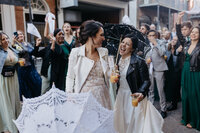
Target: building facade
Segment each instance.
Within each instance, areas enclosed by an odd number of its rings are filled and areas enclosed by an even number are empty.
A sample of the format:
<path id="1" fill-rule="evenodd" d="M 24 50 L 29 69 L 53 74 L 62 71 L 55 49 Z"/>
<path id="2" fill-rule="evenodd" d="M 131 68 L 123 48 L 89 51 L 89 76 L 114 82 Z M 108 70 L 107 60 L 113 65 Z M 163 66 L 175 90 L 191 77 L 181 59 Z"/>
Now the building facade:
<path id="1" fill-rule="evenodd" d="M 120 23 L 123 16 L 128 14 L 128 8 L 129 2 L 125 1 L 113 0 L 78 0 L 77 5 L 78 6 L 68 7 L 62 7 L 61 9 L 61 5 L 59 6 L 58 19 L 60 20 L 58 26 L 60 27 L 62 26 L 64 22 L 70 22 L 73 27 L 76 27 L 80 25 L 81 23 L 82 22 L 89 19 L 93 19 L 99 21 L 104 24 L 107 23 Z"/>
<path id="2" fill-rule="evenodd" d="M 158 30 L 160 30 L 162 26 L 163 27 L 167 27 L 171 30 L 174 26 L 176 16 L 179 11 L 187 10 L 188 2 L 188 0 L 139 0 L 138 3 L 138 18 L 137 22 L 138 26 L 142 23 L 146 23 L 150 24 L 152 23 L 156 25 Z"/>
<path id="3" fill-rule="evenodd" d="M 44 27 L 45 25 L 45 16 L 48 12 L 52 12 L 56 17 L 56 26 L 60 28 L 62 28 L 63 23 L 66 22 L 70 22 L 73 27 L 74 28 L 78 27 L 82 22 L 86 20 L 91 19 L 97 20 L 103 23 L 120 23 L 123 16 L 129 14 L 129 2 L 125 0 L 69 0 L 64 0 L 64 1 L 64 2 L 71 1 L 77 1 L 78 4 L 76 6 L 66 7 L 62 7 L 61 3 L 63 0 L 35 0 L 31 0 L 32 18 L 33 24 L 36 26 L 40 33 L 43 38 Z M 0 4 L 0 30 L 6 32 L 11 38 L 13 33 L 13 32 L 17 30 L 22 30 L 25 34 L 28 41 L 30 40 L 30 35 L 26 33 L 27 29 L 27 23 L 29 23 L 30 22 L 29 17 L 29 9 L 27 5 L 27 7 L 8 5 Z"/>
<path id="4" fill-rule="evenodd" d="M 200 13 L 198 14 L 189 15 L 188 17 L 192 22 L 194 26 L 200 26 Z M 194 1 L 196 0 L 189 0 L 188 9 L 191 10 L 194 6 L 199 7 L 199 12 L 200 10 L 200 1 L 198 0 Z"/>

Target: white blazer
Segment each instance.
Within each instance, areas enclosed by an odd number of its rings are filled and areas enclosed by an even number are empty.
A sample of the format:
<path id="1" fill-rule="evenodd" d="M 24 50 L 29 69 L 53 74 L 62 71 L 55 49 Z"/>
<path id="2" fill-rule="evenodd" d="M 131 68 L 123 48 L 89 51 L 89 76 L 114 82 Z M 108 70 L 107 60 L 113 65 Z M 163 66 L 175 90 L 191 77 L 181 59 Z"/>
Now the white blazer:
<path id="1" fill-rule="evenodd" d="M 94 61 L 90 59 L 85 56 L 85 45 L 82 46 L 77 48 L 73 48 L 70 54 L 69 58 L 68 71 L 66 81 L 66 92 L 71 92 L 80 93 L 81 89 L 89 74 L 94 64 Z M 108 50 L 105 48 L 99 47 L 101 48 L 97 48 L 97 50 L 99 54 L 102 67 L 104 73 L 105 81 L 108 88 L 109 85 L 108 79 L 110 72 L 109 73 L 108 57 Z"/>

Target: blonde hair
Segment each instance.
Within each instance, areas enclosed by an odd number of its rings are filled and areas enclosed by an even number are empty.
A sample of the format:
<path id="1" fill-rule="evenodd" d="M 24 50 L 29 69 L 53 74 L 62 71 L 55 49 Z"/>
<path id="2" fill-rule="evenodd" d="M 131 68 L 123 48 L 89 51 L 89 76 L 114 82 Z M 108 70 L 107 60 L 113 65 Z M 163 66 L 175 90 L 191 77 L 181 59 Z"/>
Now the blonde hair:
<path id="1" fill-rule="evenodd" d="M 70 30 L 70 35 L 74 34 L 73 33 L 71 26 L 71 24 L 67 22 L 65 22 L 62 27 L 63 32 L 64 30 L 63 29 L 65 24 L 68 24 L 69 25 L 71 29 Z"/>

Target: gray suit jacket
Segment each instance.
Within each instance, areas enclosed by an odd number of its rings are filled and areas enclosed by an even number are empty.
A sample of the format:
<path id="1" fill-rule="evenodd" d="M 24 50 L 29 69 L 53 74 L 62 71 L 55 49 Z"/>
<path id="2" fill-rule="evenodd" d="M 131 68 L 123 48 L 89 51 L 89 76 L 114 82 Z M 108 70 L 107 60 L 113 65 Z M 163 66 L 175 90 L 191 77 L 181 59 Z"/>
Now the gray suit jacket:
<path id="1" fill-rule="evenodd" d="M 161 41 L 162 40 L 157 40 L 157 45 L 152 48 L 149 46 L 150 47 L 145 47 L 145 53 L 146 51 L 145 55 L 146 55 L 145 57 L 146 59 L 150 57 L 153 64 L 153 67 L 155 71 L 164 71 L 168 70 L 167 64 L 166 63 L 164 57 L 166 50 L 166 46 L 165 42 Z"/>

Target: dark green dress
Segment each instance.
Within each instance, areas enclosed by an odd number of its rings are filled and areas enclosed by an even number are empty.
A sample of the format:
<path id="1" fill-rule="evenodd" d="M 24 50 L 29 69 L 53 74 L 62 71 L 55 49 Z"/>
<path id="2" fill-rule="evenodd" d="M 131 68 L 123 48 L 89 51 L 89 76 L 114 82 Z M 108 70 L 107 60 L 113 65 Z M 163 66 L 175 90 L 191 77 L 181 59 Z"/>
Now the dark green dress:
<path id="1" fill-rule="evenodd" d="M 181 88 L 182 86 L 182 120 L 181 122 L 185 125 L 189 123 L 191 124 L 193 128 L 195 128 L 200 131 L 200 72 L 191 72 L 190 69 L 190 56 L 187 52 L 186 55 L 186 57 L 183 68 L 182 73 Z"/>
<path id="2" fill-rule="evenodd" d="M 73 38 L 70 44 L 66 41 L 64 39 L 64 43 L 65 44 L 61 45 L 62 50 L 63 48 L 64 56 L 65 56 L 64 59 L 65 57 L 67 61 L 68 62 L 69 54 L 70 54 L 71 50 L 73 47 L 75 40 L 74 38 Z M 69 63 L 67 63 L 65 70 L 65 79 L 67 74 L 68 68 L 68 64 Z"/>

